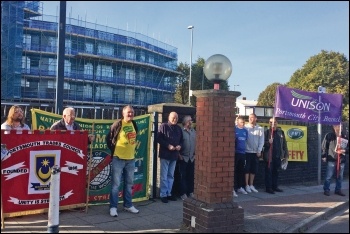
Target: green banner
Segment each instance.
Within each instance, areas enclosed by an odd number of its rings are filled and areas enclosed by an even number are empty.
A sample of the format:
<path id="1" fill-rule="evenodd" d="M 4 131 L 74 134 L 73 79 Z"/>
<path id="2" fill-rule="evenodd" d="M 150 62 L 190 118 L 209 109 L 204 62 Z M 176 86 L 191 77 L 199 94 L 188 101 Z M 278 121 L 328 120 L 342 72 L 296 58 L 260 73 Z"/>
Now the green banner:
<path id="1" fill-rule="evenodd" d="M 111 183 L 111 160 L 110 151 L 107 147 L 106 140 L 110 125 L 116 120 L 87 119 L 81 118 L 76 118 L 75 122 L 79 123 L 81 128 L 95 135 L 95 140 L 93 144 L 89 145 L 87 163 L 87 178 L 89 178 L 89 203 L 94 204 L 109 202 L 109 198 Z M 133 190 L 133 201 L 138 201 L 147 200 L 149 195 L 146 190 L 149 186 L 148 170 L 149 160 L 149 150 L 151 130 L 150 125 L 150 114 L 133 117 L 135 118 L 139 131 L 137 137 L 137 142 L 135 158 L 135 174 Z M 33 130 L 45 130 L 50 129 L 51 125 L 58 120 L 62 119 L 62 116 L 37 109 L 31 109 L 32 117 L 32 124 Z M 123 182 L 120 186 L 119 202 L 122 202 Z"/>

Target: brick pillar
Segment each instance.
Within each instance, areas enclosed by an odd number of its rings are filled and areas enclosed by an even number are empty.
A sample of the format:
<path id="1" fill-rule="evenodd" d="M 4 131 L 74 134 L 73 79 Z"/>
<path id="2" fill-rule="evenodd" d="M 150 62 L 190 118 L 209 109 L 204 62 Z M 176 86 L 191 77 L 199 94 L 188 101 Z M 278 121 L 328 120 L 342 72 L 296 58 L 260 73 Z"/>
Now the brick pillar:
<path id="1" fill-rule="evenodd" d="M 217 90 L 192 91 L 197 98 L 196 121 L 196 129 L 197 133 L 196 146 L 195 179 L 194 198 L 189 198 L 184 201 L 183 214 L 183 221 L 186 226 L 191 227 L 192 231 L 208 233 L 221 232 L 242 232 L 244 224 L 244 210 L 235 203 L 232 196 L 234 177 L 235 133 L 234 131 L 236 98 L 240 95 L 241 92 Z"/>

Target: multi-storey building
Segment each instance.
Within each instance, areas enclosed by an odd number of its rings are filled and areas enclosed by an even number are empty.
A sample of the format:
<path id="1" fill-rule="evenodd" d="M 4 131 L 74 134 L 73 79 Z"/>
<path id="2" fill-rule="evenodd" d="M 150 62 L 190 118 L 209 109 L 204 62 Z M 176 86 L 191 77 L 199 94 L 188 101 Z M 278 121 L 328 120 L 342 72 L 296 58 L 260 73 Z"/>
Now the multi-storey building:
<path id="1" fill-rule="evenodd" d="M 63 107 L 72 106 L 76 108 L 78 117 L 91 118 L 116 118 L 115 113 L 119 114 L 118 108 L 130 104 L 141 112 L 147 110 L 147 105 L 166 102 L 173 102 L 175 89 L 174 81 L 177 75 L 177 48 L 142 34 L 100 25 L 67 17 L 66 21 L 64 66 Z M 25 106 L 27 111 L 32 107 L 39 108 L 54 112 L 56 97 L 56 88 L 58 52 L 58 17 L 43 15 L 43 3 L 38 1 L 1 1 L 1 99 L 3 118 L 10 105 L 17 104 Z"/>

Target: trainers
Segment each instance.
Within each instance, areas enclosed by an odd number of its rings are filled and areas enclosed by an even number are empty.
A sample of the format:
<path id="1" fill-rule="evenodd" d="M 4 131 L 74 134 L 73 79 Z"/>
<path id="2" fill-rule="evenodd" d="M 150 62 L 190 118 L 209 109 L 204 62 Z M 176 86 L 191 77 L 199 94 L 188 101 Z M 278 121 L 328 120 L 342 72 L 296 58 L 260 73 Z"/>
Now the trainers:
<path id="1" fill-rule="evenodd" d="M 234 197 L 238 197 L 238 196 L 234 190 L 233 191 L 233 195 Z"/>
<path id="2" fill-rule="evenodd" d="M 330 196 L 330 191 L 324 191 L 324 195 L 329 196 Z"/>
<path id="3" fill-rule="evenodd" d="M 188 198 L 186 194 L 183 194 L 181 197 L 182 200 L 184 200 Z"/>
<path id="4" fill-rule="evenodd" d="M 242 187 L 238 189 L 237 192 L 244 194 L 248 194 L 247 193 Z"/>
<path id="5" fill-rule="evenodd" d="M 194 193 L 190 193 L 189 196 L 189 197 L 194 198 Z"/>
<path id="6" fill-rule="evenodd" d="M 114 217 L 118 217 L 117 208 L 112 207 L 111 209 L 110 207 L 110 216 Z"/>
<path id="7" fill-rule="evenodd" d="M 256 193 L 258 193 L 258 189 L 257 191 L 253 185 L 250 185 L 251 192 L 252 191 Z"/>
<path id="8" fill-rule="evenodd" d="M 251 193 L 252 192 L 250 186 L 248 184 L 245 188 L 246 192 Z"/>
<path id="9" fill-rule="evenodd" d="M 129 207 L 131 208 L 124 207 L 124 210 L 135 214 L 140 213 L 138 212 L 140 211 L 133 206 Z"/>

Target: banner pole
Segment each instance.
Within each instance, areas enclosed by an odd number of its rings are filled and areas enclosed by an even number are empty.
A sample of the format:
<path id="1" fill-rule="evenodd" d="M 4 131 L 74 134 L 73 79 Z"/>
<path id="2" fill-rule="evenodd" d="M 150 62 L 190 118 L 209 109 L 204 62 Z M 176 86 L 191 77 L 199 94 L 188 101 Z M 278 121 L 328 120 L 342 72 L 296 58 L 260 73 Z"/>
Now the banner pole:
<path id="1" fill-rule="evenodd" d="M 6 227 L 5 226 L 3 212 L 2 197 L 2 190 L 1 192 L 1 227 L 2 229 Z"/>
<path id="2" fill-rule="evenodd" d="M 87 187 L 87 192 L 86 205 L 86 209 L 85 210 L 87 214 L 88 209 L 89 195 L 90 179 L 92 159 L 92 154 L 93 142 L 94 142 L 93 140 L 90 144 L 90 153 L 88 170 Z M 94 121 L 92 124 L 92 133 L 94 133 Z"/>

